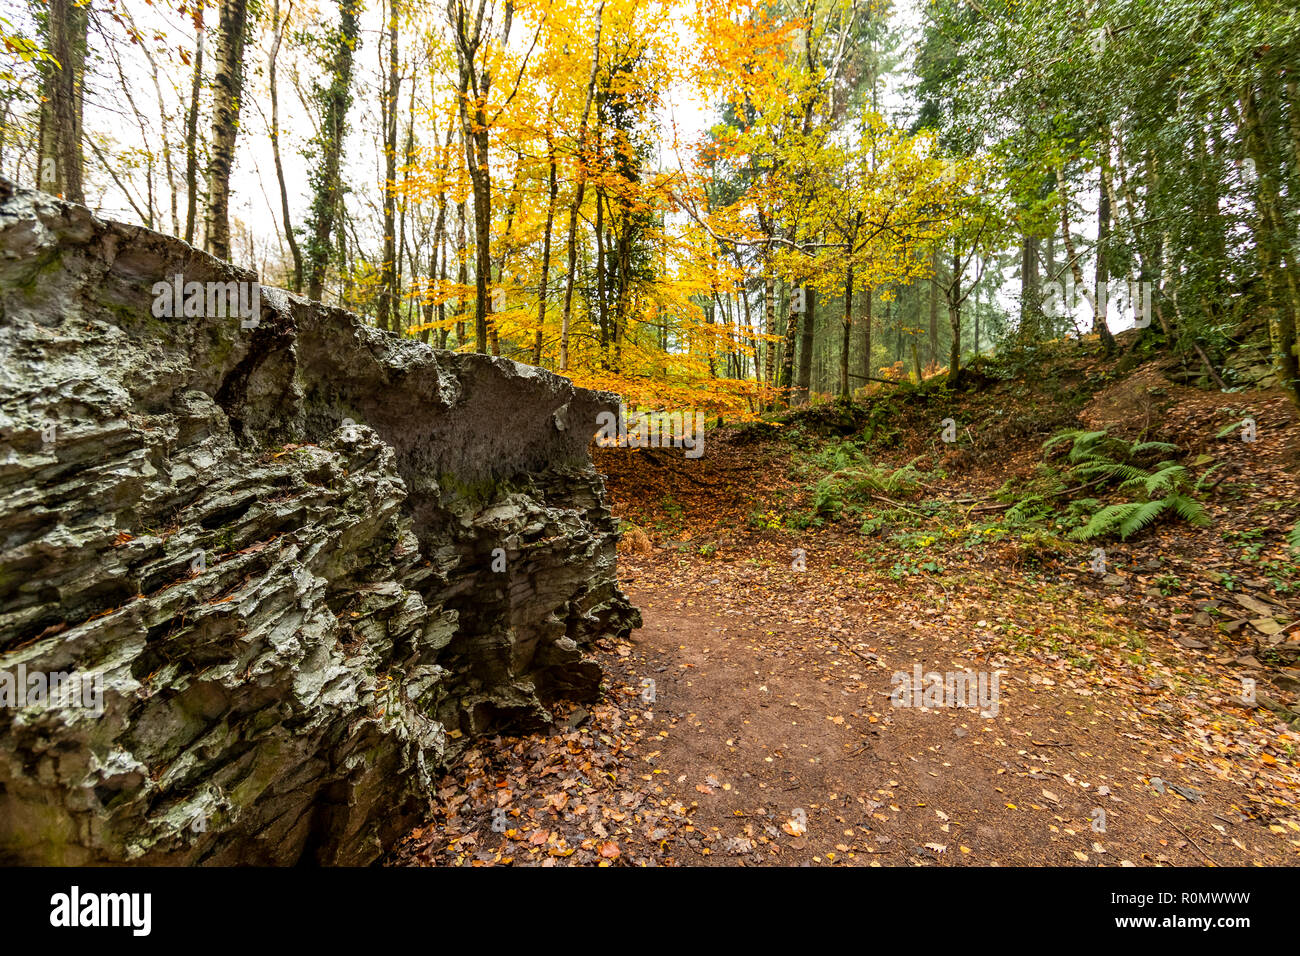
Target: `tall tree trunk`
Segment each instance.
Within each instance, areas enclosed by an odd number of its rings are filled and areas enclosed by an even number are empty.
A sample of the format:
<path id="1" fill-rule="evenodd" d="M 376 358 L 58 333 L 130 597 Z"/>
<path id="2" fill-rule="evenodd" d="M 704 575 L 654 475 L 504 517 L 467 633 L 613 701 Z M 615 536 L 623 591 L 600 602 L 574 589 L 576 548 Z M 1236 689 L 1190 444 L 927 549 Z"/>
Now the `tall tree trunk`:
<path id="1" fill-rule="evenodd" d="M 815 346 L 815 307 L 816 291 L 815 287 L 808 287 L 805 298 L 806 313 L 803 319 L 799 358 L 798 385 L 798 395 L 801 402 L 806 403 L 810 402 L 811 386 L 812 357 Z"/>
<path id="2" fill-rule="evenodd" d="M 186 185 L 187 195 L 184 239 L 187 244 L 193 244 L 196 221 L 198 185 L 197 181 L 198 149 L 197 126 L 202 85 L 204 41 L 205 32 L 202 4 L 195 4 L 193 14 L 196 31 L 196 47 L 191 81 L 190 100 L 186 118 Z"/>
<path id="3" fill-rule="evenodd" d="M 547 215 L 544 233 L 538 292 L 538 313 L 533 346 L 533 365 L 541 367 L 542 359 L 543 335 L 547 303 L 547 292 L 551 253 L 552 232 L 558 187 L 556 160 L 549 122 L 547 128 L 547 143 L 549 166 Z"/>
<path id="4" fill-rule="evenodd" d="M 1253 83 L 1247 83 L 1241 95 L 1241 112 L 1247 149 L 1256 166 L 1257 192 L 1256 200 L 1257 210 L 1256 241 L 1261 270 L 1273 309 L 1273 319 L 1270 323 L 1270 338 L 1283 385 L 1290 391 L 1294 401 L 1300 404 L 1300 345 L 1297 339 L 1297 316 L 1300 312 L 1300 289 L 1295 277 L 1288 268 L 1288 256 L 1293 257 L 1280 205 L 1279 186 L 1279 169 L 1268 131 L 1260 116 L 1257 95 Z"/>
<path id="5" fill-rule="evenodd" d="M 947 289 L 948 310 L 952 340 L 950 345 L 949 366 L 947 383 L 950 388 L 955 388 L 960 384 L 962 371 L 960 366 L 961 344 L 961 274 L 962 268 L 958 240 L 954 238 L 953 258 L 951 282 Z"/>
<path id="6" fill-rule="evenodd" d="M 840 356 L 839 397 L 843 400 L 849 400 L 851 393 L 849 382 L 849 362 L 851 342 L 854 269 L 851 259 L 845 272 L 844 301 L 844 307 L 842 323 L 842 344 Z"/>
<path id="7" fill-rule="evenodd" d="M 599 359 L 601 368 L 609 369 L 608 354 L 609 344 L 605 273 L 606 269 L 605 236 L 603 209 L 605 204 L 602 190 L 598 188 L 596 192 L 596 214 L 593 228 L 596 250 L 596 311 L 599 334 Z M 597 151 L 598 157 L 600 148 L 598 136 Z"/>
<path id="8" fill-rule="evenodd" d="M 778 385 L 783 390 L 781 400 L 784 405 L 792 404 L 792 392 L 795 350 L 798 337 L 800 322 L 800 314 L 791 307 L 788 312 L 780 374 Z M 793 297 L 790 302 L 793 306 Z"/>
<path id="9" fill-rule="evenodd" d="M 615 371 L 621 370 L 621 339 L 627 327 L 628 300 L 631 293 L 631 265 L 633 224 L 629 212 L 625 206 L 623 215 L 624 228 L 619 232 L 616 247 L 617 283 L 613 314 L 610 325 L 614 351 L 613 367 Z M 664 351 L 667 352 L 668 324 L 663 324 L 665 344 Z"/>
<path id="10" fill-rule="evenodd" d="M 489 66 L 476 66 L 478 51 L 492 42 L 482 34 L 486 0 L 479 0 L 477 12 L 471 17 L 462 0 L 451 0 L 448 7 L 454 31 L 459 71 L 459 101 L 467 163 L 474 200 L 475 249 L 475 331 L 476 351 L 487 353 L 490 303 L 488 288 L 491 276 L 491 186 L 489 121 L 487 107 L 493 78 Z M 512 0 L 505 0 L 500 43 L 505 45 L 509 38 L 514 9 Z"/>
<path id="11" fill-rule="evenodd" d="M 336 220 L 341 219 L 342 194 L 341 153 L 347 130 L 346 116 L 352 100 L 350 88 L 354 53 L 359 45 L 359 0 L 339 0 L 340 29 L 328 71 L 329 85 L 319 91 L 323 114 L 318 138 L 319 164 L 313 178 L 314 193 L 307 233 L 306 266 L 309 299 L 321 299 L 325 277 L 333 247 L 331 240 Z"/>
<path id="12" fill-rule="evenodd" d="M 390 0 L 387 21 L 388 49 L 388 66 L 387 87 L 380 100 L 385 160 L 385 176 L 382 211 L 384 228 L 383 261 L 381 269 L 381 285 L 378 307 L 378 324 L 380 328 L 395 332 L 399 331 L 396 226 L 396 162 L 398 129 L 397 106 L 400 88 L 398 35 L 399 36 L 399 0 Z"/>
<path id="13" fill-rule="evenodd" d="M 457 349 L 461 348 L 466 340 L 466 327 L 464 319 L 465 309 L 465 301 L 464 290 L 468 283 L 468 270 L 465 252 L 467 240 L 466 233 L 466 203 L 463 199 L 458 205 L 457 254 L 458 263 L 457 276 L 457 283 L 460 289 L 457 301 L 456 321 Z"/>
<path id="14" fill-rule="evenodd" d="M 441 325 L 445 317 L 445 305 L 442 301 L 441 286 L 446 277 L 446 255 L 445 250 L 446 230 L 447 192 L 445 186 L 439 190 L 438 208 L 430 254 L 428 273 L 429 295 L 424 312 L 424 321 L 426 325 L 432 324 L 435 307 L 432 303 L 434 283 L 439 285 L 437 310 L 439 326 L 439 347 L 446 347 L 447 329 Z M 448 168 L 449 151 L 455 124 L 449 118 L 446 145 L 438 151 L 438 168 L 444 177 Z M 421 330 L 420 338 L 422 342 L 430 342 L 430 329 Z M 434 125 L 434 141 L 437 142 L 436 119 Z"/>
<path id="15" fill-rule="evenodd" d="M 1057 182 L 1060 201 L 1060 215 L 1062 238 L 1068 265 L 1077 287 L 1085 296 L 1093 306 L 1094 316 L 1094 331 L 1096 327 L 1096 316 L 1095 297 L 1087 293 L 1081 265 L 1078 258 L 1069 226 L 1069 209 L 1068 192 L 1062 171 L 1059 167 L 1054 170 Z M 1067 308 L 1071 308 L 1071 303 L 1067 303 Z"/>
<path id="16" fill-rule="evenodd" d="M 208 252 L 222 259 L 230 259 L 229 197 L 231 172 L 234 162 L 243 84 L 245 35 L 247 26 L 247 0 L 221 0 L 218 41 L 218 65 L 214 83 L 211 146 L 207 176 L 208 200 L 205 221 L 205 246 Z"/>
<path id="17" fill-rule="evenodd" d="M 752 312 L 741 259 L 738 250 L 733 247 L 732 256 L 738 272 L 742 276 L 737 294 L 741 301 L 747 337 L 753 353 L 755 365 L 755 376 L 758 377 L 758 340 L 753 322 Z M 742 353 L 741 369 L 739 377 L 744 377 L 747 373 Z M 738 349 L 742 345 L 738 338 Z"/>
<path id="18" fill-rule="evenodd" d="M 579 128 L 578 141 L 576 145 L 577 179 L 574 196 L 570 208 L 567 243 L 568 272 L 566 282 L 561 323 L 559 371 L 567 371 L 569 366 L 569 336 L 573 290 L 576 272 L 577 238 L 577 222 L 585 190 L 587 174 L 585 152 L 588 123 L 593 100 L 598 71 L 604 0 L 597 7 L 591 67 L 588 76 L 585 102 Z"/>
<path id="19" fill-rule="evenodd" d="M 1099 191 L 1095 277 L 1094 324 L 1095 330 L 1100 337 L 1104 355 L 1112 355 L 1115 349 L 1115 339 L 1108 326 L 1109 240 L 1111 229 L 1111 186 L 1109 170 L 1109 135 L 1103 137 L 1099 179 Z"/>
<path id="20" fill-rule="evenodd" d="M 1041 332 L 1038 321 L 1040 304 L 1039 299 L 1038 249 L 1039 239 L 1026 232 L 1022 238 L 1020 276 L 1020 309 L 1019 334 L 1026 339 L 1039 339 Z"/>
<path id="21" fill-rule="evenodd" d="M 769 268 L 765 274 L 764 297 L 765 334 L 764 345 L 764 382 L 770 386 L 776 384 L 775 370 L 776 366 L 776 343 L 772 340 L 776 333 L 777 309 L 776 281 Z"/>
<path id="22" fill-rule="evenodd" d="M 277 88 L 277 58 L 284 30 L 287 25 L 292 6 L 290 2 L 283 24 L 280 19 L 279 0 L 273 0 L 273 23 L 274 37 L 268 60 L 268 76 L 271 113 L 271 143 L 275 170 L 280 196 L 284 229 L 293 262 L 292 291 L 301 293 L 303 283 L 303 264 L 301 252 L 294 233 L 279 145 L 278 99 Z"/>
<path id="23" fill-rule="evenodd" d="M 937 246 L 931 253 L 931 270 L 935 280 L 930 284 L 928 338 L 929 338 L 929 357 L 932 365 L 937 365 L 939 350 L 938 320 L 939 288 L 938 280 L 939 260 Z"/>
<path id="24" fill-rule="evenodd" d="M 416 159 L 414 132 L 415 97 L 413 89 L 408 101 L 408 124 L 403 149 L 401 201 L 398 213 L 398 238 L 396 248 L 397 265 L 394 288 L 400 316 L 404 282 L 414 291 L 417 285 L 418 275 L 417 265 L 413 256 L 408 253 L 406 257 L 410 272 L 409 277 L 404 276 L 402 268 L 403 251 L 408 249 L 407 238 L 407 221 L 410 208 L 410 192 L 407 188 L 411 171 Z M 412 323 L 411 318 L 415 295 L 411 295 L 405 310 L 406 318 L 394 331 L 403 334 Z"/>
<path id="25" fill-rule="evenodd" d="M 863 322 L 864 330 L 863 338 L 864 354 L 862 365 L 864 384 L 870 381 L 874 370 L 871 356 L 873 344 L 872 340 L 873 332 L 873 299 L 874 287 L 868 284 L 865 293 L 865 313 Z"/>
<path id="26" fill-rule="evenodd" d="M 82 128 L 84 70 L 87 46 L 88 14 L 86 7 L 72 0 L 49 0 L 44 26 L 52 62 L 47 60 L 41 66 L 42 81 L 37 176 L 39 188 L 84 206 Z"/>
<path id="27" fill-rule="evenodd" d="M 509 193 L 510 198 L 507 205 L 505 226 L 497 257 L 497 289 L 500 293 L 499 299 L 505 302 L 505 265 L 510 255 L 513 229 L 518 204 L 519 182 L 523 167 L 523 156 L 521 152 L 517 158 L 516 166 Z M 494 356 L 500 356 L 499 329 L 496 319 L 492 318 L 489 328 L 489 344 L 491 352 Z M 494 317 L 497 312 L 494 304 L 492 312 Z"/>

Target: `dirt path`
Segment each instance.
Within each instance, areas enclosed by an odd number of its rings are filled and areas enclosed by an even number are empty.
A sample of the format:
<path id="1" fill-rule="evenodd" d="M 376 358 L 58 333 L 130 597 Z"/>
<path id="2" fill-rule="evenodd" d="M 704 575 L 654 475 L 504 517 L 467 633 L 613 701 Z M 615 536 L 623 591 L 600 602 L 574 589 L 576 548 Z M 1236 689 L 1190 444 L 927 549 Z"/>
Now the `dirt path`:
<path id="1" fill-rule="evenodd" d="M 1175 644 L 1146 648 L 1148 664 L 1132 666 L 1128 640 L 1092 649 L 1099 661 L 1084 672 L 1065 654 L 1010 650 L 1005 634 L 1036 620 L 1045 627 L 1061 613 L 1088 627 L 1092 595 L 1081 591 L 1075 608 L 1053 593 L 1050 614 L 1041 595 L 1010 571 L 986 582 L 966 580 L 960 607 L 931 583 L 897 584 L 856 566 L 851 542 L 807 551 L 805 572 L 792 569 L 778 542 L 745 538 L 708 559 L 662 551 L 625 558 L 627 588 L 644 613 L 645 627 L 601 652 L 609 692 L 600 706 L 575 711 L 561 733 L 496 740 L 472 751 L 440 792 L 435 816 L 398 855 L 403 861 L 462 865 L 592 863 L 755 865 L 1243 865 L 1300 863 L 1300 825 L 1295 814 L 1294 735 L 1253 708 L 1223 704 L 1229 689 L 1196 682 L 1195 653 Z M 918 663 L 923 672 L 1000 672 L 995 716 L 958 706 L 894 707 L 895 672 L 910 674 Z"/>
<path id="2" fill-rule="evenodd" d="M 701 858 L 741 856 L 748 861 L 982 864 L 1236 864 L 1297 862 L 1300 828 L 1247 821 L 1258 796 L 1242 779 L 1224 779 L 1201 769 L 1171 731 L 1186 703 L 1172 685 L 1095 686 L 1068 677 L 1056 663 L 991 651 L 979 635 L 990 621 L 977 619 L 966 643 L 957 636 L 971 624 L 900 602 L 898 595 L 845 594 L 839 602 L 807 597 L 798 572 L 768 567 L 764 575 L 723 561 L 710 568 L 691 568 L 664 587 L 651 587 L 658 566 L 630 564 L 634 595 L 647 621 L 622 669 L 625 681 L 638 687 L 647 675 L 655 680 L 655 728 L 665 727 L 657 755 L 642 754 L 668 799 L 697 805 L 693 825 L 724 845 Z M 894 673 L 911 674 L 918 663 L 924 671 L 1001 671 L 996 717 L 963 707 L 893 707 Z M 881 616 L 899 619 L 894 627 L 877 623 Z"/>
<path id="3" fill-rule="evenodd" d="M 775 425 L 735 433 L 692 463 L 662 452 L 599 451 L 615 512 L 631 525 L 619 574 L 646 623 L 626 641 L 604 641 L 597 655 L 606 674 L 604 698 L 593 706 L 561 709 L 550 732 L 477 742 L 441 784 L 430 819 L 395 855 L 395 863 L 467 865 L 982 865 L 1171 866 L 1300 865 L 1300 731 L 1293 730 L 1300 684 L 1300 599 L 1269 539 L 1296 499 L 1300 426 L 1283 397 L 1261 392 L 1225 410 L 1221 395 L 1156 387 L 1143 378 L 1132 393 L 1163 398 L 1145 414 L 1191 454 L 1228 462 L 1229 481 L 1207 503 L 1213 526 L 1160 525 L 1136 542 L 1108 544 L 1104 575 L 1067 555 L 1043 556 L 1013 529 L 931 523 L 904 537 L 855 533 L 858 521 L 794 531 L 788 519 L 810 493 Z M 948 463 L 962 472 L 928 493 L 943 498 L 990 494 L 1011 472 L 1029 472 L 1043 456 L 1034 412 L 1003 417 L 1003 396 L 987 391 L 980 454 Z M 919 674 L 984 676 L 985 708 L 969 697 L 896 702 L 893 694 Z M 1095 425 L 1134 414 L 1128 382 L 1098 394 L 1081 419 Z M 1260 425 L 1258 443 L 1224 439 L 1222 421 L 1247 413 Z M 898 450 L 897 465 L 926 450 L 915 442 Z M 919 420 L 900 433 L 903 439 L 924 433 Z"/>

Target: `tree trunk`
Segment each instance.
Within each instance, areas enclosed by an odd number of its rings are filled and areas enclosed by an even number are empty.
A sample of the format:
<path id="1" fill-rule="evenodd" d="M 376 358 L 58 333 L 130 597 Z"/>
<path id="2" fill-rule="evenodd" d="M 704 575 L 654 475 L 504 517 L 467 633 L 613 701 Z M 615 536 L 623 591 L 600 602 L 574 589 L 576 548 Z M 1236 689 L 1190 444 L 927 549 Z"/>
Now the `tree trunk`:
<path id="1" fill-rule="evenodd" d="M 931 254 L 931 268 L 935 281 L 931 282 L 929 305 L 929 325 L 928 332 L 930 361 L 932 365 L 937 365 L 939 349 L 938 318 L 939 285 L 937 281 L 939 265 L 938 251 L 936 247 Z"/>
<path id="2" fill-rule="evenodd" d="M 385 177 L 382 209 L 384 229 L 383 260 L 381 271 L 381 284 L 378 307 L 378 324 L 380 328 L 395 332 L 399 331 L 397 275 L 396 214 L 396 161 L 398 128 L 397 117 L 397 104 L 400 88 L 398 59 L 399 0 L 390 0 L 387 29 L 389 49 L 387 87 L 380 97 L 381 115 L 385 161 Z"/>
<path id="3" fill-rule="evenodd" d="M 292 290 L 301 294 L 303 282 L 303 264 L 301 252 L 295 237 L 290 211 L 286 185 L 279 146 L 278 100 L 276 75 L 278 53 L 289 14 L 287 10 L 284 24 L 280 22 L 279 0 L 274 0 L 272 13 L 274 37 L 268 60 L 268 76 L 271 113 L 271 142 L 275 170 L 280 196 L 284 229 L 293 262 Z"/>
<path id="4" fill-rule="evenodd" d="M 1293 258 L 1280 205 L 1279 190 L 1279 174 L 1268 132 L 1260 116 L 1254 84 L 1246 84 L 1241 96 L 1241 114 L 1244 126 L 1246 146 L 1256 166 L 1257 188 L 1257 209 L 1256 242 L 1262 275 L 1273 306 L 1273 318 L 1270 324 L 1270 338 L 1283 385 L 1291 392 L 1293 400 L 1300 404 L 1300 344 L 1297 340 L 1297 315 L 1300 311 L 1300 294 L 1295 277 L 1288 268 L 1288 257 Z"/>
<path id="5" fill-rule="evenodd" d="M 331 237 L 342 206 L 341 153 L 347 129 L 346 115 L 351 103 L 350 87 L 354 52 L 359 44 L 358 0 L 339 0 L 341 24 L 329 71 L 329 86 L 320 91 L 323 113 L 319 136 L 320 160 L 313 178 L 314 194 L 307 235 L 306 261 L 309 299 L 321 299 L 325 276 L 332 253 Z"/>
<path id="6" fill-rule="evenodd" d="M 558 188 L 555 152 L 548 122 L 547 131 L 547 140 L 549 167 L 547 216 L 544 233 L 538 296 L 538 313 L 533 346 L 533 365 L 542 366 L 543 335 L 547 302 L 547 290 L 550 265 L 553 222 Z"/>
<path id="7" fill-rule="evenodd" d="M 803 319 L 799 358 L 798 383 L 797 393 L 801 402 L 806 403 L 810 402 L 811 388 L 812 355 L 815 347 L 815 306 L 816 288 L 808 287 L 805 298 L 806 313 Z"/>
<path id="8" fill-rule="evenodd" d="M 468 270 L 465 252 L 467 239 L 466 234 L 466 202 L 461 200 L 458 204 L 457 254 L 458 261 L 457 283 L 460 290 L 457 300 L 457 320 L 456 324 L 457 344 L 458 349 L 464 345 L 466 338 L 464 289 L 468 282 Z"/>
<path id="9" fill-rule="evenodd" d="M 600 1 L 596 13 L 596 25 L 591 67 L 587 83 L 586 98 L 580 123 L 577 147 L 577 179 L 574 196 L 570 208 L 567 248 L 568 271 L 566 282 L 561 323 L 559 371 L 567 371 L 569 366 L 569 335 L 573 290 L 576 272 L 577 238 L 577 223 L 585 189 L 587 175 L 585 151 L 588 122 L 592 105 L 598 71 L 604 0 Z"/>
<path id="10" fill-rule="evenodd" d="M 86 56 L 88 20 L 87 7 L 72 0 L 50 0 L 45 25 L 49 52 L 53 60 L 41 63 L 41 82 L 39 144 L 37 169 L 38 187 L 44 191 L 84 205 L 82 130 L 84 69 Z"/>
<path id="11" fill-rule="evenodd" d="M 844 307 L 842 323 L 842 344 L 840 358 L 839 397 L 846 401 L 850 399 L 849 372 L 849 357 L 851 342 L 854 270 L 851 260 L 846 269 L 844 292 Z"/>
<path id="12" fill-rule="evenodd" d="M 865 291 L 865 307 L 863 344 L 864 342 L 864 356 L 862 365 L 864 382 L 869 381 L 873 375 L 873 371 L 871 355 L 873 344 L 872 340 L 873 330 L 873 296 L 874 290 L 872 286 L 868 285 Z"/>
<path id="13" fill-rule="evenodd" d="M 947 383 L 950 388 L 955 388 L 960 384 L 961 376 L 960 356 L 961 352 L 961 262 L 956 238 L 954 240 L 954 250 L 951 282 L 947 291 L 949 320 L 952 337 L 950 348 Z"/>
<path id="14" fill-rule="evenodd" d="M 205 246 L 207 251 L 221 259 L 230 259 L 229 199 L 231 171 L 234 163 L 243 85 L 244 59 L 244 45 L 247 22 L 247 0 L 221 0 L 218 41 L 218 66 L 213 85 L 213 120 L 207 180 L 208 199 L 205 220 Z"/>
<path id="15" fill-rule="evenodd" d="M 512 235 L 518 201 L 519 181 L 523 166 L 522 152 L 517 158 L 516 167 L 509 193 L 510 199 L 507 206 L 505 227 L 499 247 L 497 259 L 497 290 L 501 293 L 493 299 L 505 300 L 505 266 L 511 250 Z M 500 356 L 499 329 L 497 322 L 493 317 L 489 327 L 489 348 L 494 356 Z M 498 314 L 494 303 L 492 315 Z"/>
<path id="16" fill-rule="evenodd" d="M 1110 356 L 1115 351 L 1115 339 L 1108 326 L 1109 240 L 1111 229 L 1111 185 L 1109 175 L 1109 137 L 1103 136 L 1103 152 L 1099 175 L 1099 196 L 1097 230 L 1098 234 L 1095 271 L 1094 328 L 1101 340 L 1104 355 Z"/>
<path id="17" fill-rule="evenodd" d="M 184 239 L 186 243 L 193 244 L 197 207 L 197 125 L 202 84 L 204 37 L 203 5 L 195 5 L 193 15 L 196 28 L 196 49 L 191 84 L 190 101 L 186 119 L 186 178 L 187 200 Z"/>
<path id="18" fill-rule="evenodd" d="M 1022 238 L 1019 333 L 1022 338 L 1035 340 L 1041 337 L 1041 331 L 1038 327 L 1039 307 L 1038 238 L 1027 233 Z"/>
<path id="19" fill-rule="evenodd" d="M 775 384 L 776 354 L 776 346 L 772 338 L 775 334 L 777 314 L 776 289 L 776 281 L 770 270 L 765 277 L 764 294 L 765 335 L 764 344 L 764 381 L 770 386 Z"/>
<path id="20" fill-rule="evenodd" d="M 596 191 L 596 214 L 593 228 L 596 250 L 596 295 L 595 299 L 596 313 L 599 332 L 599 356 L 600 368 L 609 369 L 608 355 L 609 341 L 606 305 L 604 215 L 603 217 L 604 203 L 603 191 L 599 187 Z M 597 156 L 601 155 L 598 136 L 597 149 Z"/>
<path id="21" fill-rule="evenodd" d="M 1068 193 L 1063 174 L 1060 168 L 1056 168 L 1054 172 L 1056 177 L 1060 202 L 1060 214 L 1062 238 L 1068 265 L 1077 287 L 1093 305 L 1094 315 L 1094 330 L 1096 326 L 1095 318 L 1096 312 L 1094 296 L 1087 294 L 1081 266 L 1075 252 L 1075 247 L 1069 226 Z M 1067 309 L 1072 307 L 1072 303 L 1066 303 Z"/>
<path id="22" fill-rule="evenodd" d="M 801 315 L 792 308 L 788 312 L 780 374 L 778 385 L 782 390 L 782 401 L 786 406 L 792 404 L 792 391 L 795 349 L 798 336 Z"/>

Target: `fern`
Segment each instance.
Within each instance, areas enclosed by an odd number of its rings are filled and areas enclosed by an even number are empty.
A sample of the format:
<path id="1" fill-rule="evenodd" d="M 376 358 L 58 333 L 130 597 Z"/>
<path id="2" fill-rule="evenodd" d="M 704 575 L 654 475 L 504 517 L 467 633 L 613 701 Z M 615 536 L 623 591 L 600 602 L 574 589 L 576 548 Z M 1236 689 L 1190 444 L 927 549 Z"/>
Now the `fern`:
<path id="1" fill-rule="evenodd" d="M 1194 487 L 1194 491 L 1198 493 L 1205 489 L 1207 479 L 1216 471 L 1224 466 L 1223 462 L 1215 464 L 1203 473 L 1197 481 Z"/>
<path id="2" fill-rule="evenodd" d="M 1069 537 L 1081 541 L 1086 541 L 1118 531 L 1122 525 L 1141 506 L 1136 503 L 1122 503 L 1109 505 L 1093 515 L 1086 525 L 1071 532 Z"/>
<path id="3" fill-rule="evenodd" d="M 1134 495 L 1138 500 L 1115 502 L 1094 512 L 1085 524 L 1068 534 L 1075 540 L 1086 541 L 1114 534 L 1124 540 L 1143 531 L 1162 518 L 1176 517 L 1195 525 L 1209 523 L 1204 507 L 1191 496 L 1201 490 L 1204 477 L 1191 488 L 1191 475 L 1187 468 L 1173 460 L 1162 460 L 1152 468 L 1143 467 L 1136 459 L 1176 453 L 1179 446 L 1161 441 L 1122 441 L 1103 431 L 1072 430 L 1060 433 L 1044 443 L 1045 450 L 1066 439 L 1073 444 L 1067 459 L 1072 463 L 1069 473 L 1073 480 L 1085 480 L 1091 484 L 1110 484 L 1120 493 Z M 1071 503 L 1066 510 L 1071 516 L 1092 511 L 1098 503 L 1089 499 L 1087 508 L 1080 502 Z M 1028 500 L 1016 505 L 1012 512 L 1018 512 L 1028 504 Z"/>
<path id="4" fill-rule="evenodd" d="M 1179 450 L 1177 445 L 1165 442 L 1153 441 L 1134 441 L 1130 446 L 1128 451 L 1129 457 L 1154 452 L 1169 453 L 1173 453 Z"/>
<path id="5" fill-rule="evenodd" d="M 1220 439 L 1225 437 L 1231 433 L 1242 427 L 1243 422 L 1241 420 L 1237 420 L 1224 427 L 1215 436 L 1216 439 Z"/>
<path id="6" fill-rule="evenodd" d="M 1149 497 L 1164 493 L 1172 493 L 1177 485 L 1186 483 L 1187 472 L 1183 466 L 1172 462 L 1161 462 L 1160 470 L 1147 477 L 1144 483 L 1145 492 Z"/>
<path id="7" fill-rule="evenodd" d="M 1163 499 L 1163 503 L 1173 510 L 1180 518 L 1191 524 L 1199 526 L 1209 524 L 1209 519 L 1204 507 L 1198 502 L 1180 493 L 1174 493 Z"/>
<path id="8" fill-rule="evenodd" d="M 1125 479 L 1125 481 L 1138 480 L 1145 481 L 1149 473 L 1138 467 L 1122 463 L 1104 460 L 1091 462 L 1079 466 L 1074 470 L 1078 476 L 1090 480 L 1101 477 Z"/>
<path id="9" fill-rule="evenodd" d="M 1289 533 L 1287 539 L 1288 545 L 1292 552 L 1300 555 L 1300 521 L 1296 525 Z"/>
<path id="10" fill-rule="evenodd" d="M 1125 540 L 1130 536 L 1142 530 L 1157 519 L 1167 508 L 1167 502 L 1163 500 L 1156 500 L 1139 504 L 1135 510 L 1123 521 L 1119 528 L 1121 540 Z"/>
<path id="11" fill-rule="evenodd" d="M 1071 450 L 1071 459 L 1076 460 L 1075 455 L 1082 457 L 1094 443 L 1107 435 L 1107 431 L 1089 431 L 1076 429 L 1063 431 L 1051 437 L 1042 446 L 1044 451 L 1048 451 L 1057 444 L 1063 441 L 1071 441 L 1073 446 Z"/>
<path id="12" fill-rule="evenodd" d="M 1041 507 L 1044 502 L 1043 496 L 1039 495 L 1032 495 L 1019 501 L 1007 511 L 1006 516 L 1008 521 L 1014 523 L 1022 522 L 1026 520 L 1031 506 L 1037 504 Z"/>

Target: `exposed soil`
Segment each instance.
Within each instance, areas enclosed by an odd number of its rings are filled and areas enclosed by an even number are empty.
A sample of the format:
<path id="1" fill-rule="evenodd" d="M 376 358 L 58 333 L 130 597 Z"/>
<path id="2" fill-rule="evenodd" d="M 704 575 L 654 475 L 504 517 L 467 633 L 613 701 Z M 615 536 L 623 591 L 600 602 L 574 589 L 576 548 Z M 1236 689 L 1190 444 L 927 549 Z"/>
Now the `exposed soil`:
<path id="1" fill-rule="evenodd" d="M 941 528 L 920 555 L 843 523 L 795 531 L 767 526 L 762 515 L 806 503 L 808 480 L 791 470 L 792 443 L 779 427 L 756 425 L 710 439 L 705 457 L 691 462 L 678 451 L 600 450 L 616 512 L 640 531 L 626 537 L 620 575 L 646 623 L 628 642 L 606 642 L 600 652 L 608 692 L 598 705 L 565 711 L 553 734 L 483 741 L 444 780 L 430 820 L 395 854 L 399 862 L 424 864 L 1207 865 L 1293 865 L 1300 862 L 1300 723 L 1297 719 L 1300 595 L 1266 559 L 1279 553 L 1273 542 L 1300 517 L 1300 486 L 1292 463 L 1300 434 L 1293 408 L 1279 392 L 1222 395 L 1170 384 L 1150 365 L 1080 398 L 1075 424 L 1179 442 L 1189 459 L 1210 454 L 1228 473 L 1207 500 L 1212 526 L 1162 524 L 1127 543 L 1108 544 L 1106 574 L 1094 573 L 1085 552 L 1044 555 L 1011 538 L 982 546 Z M 948 480 L 924 496 L 977 501 L 1042 458 L 1041 440 L 1060 424 L 1033 422 L 1033 401 L 996 387 L 969 398 L 954 414 L 973 435 L 968 448 L 948 449 L 934 441 L 940 409 L 909 409 L 893 439 L 895 465 L 924 454 L 947 463 Z M 918 665 L 921 672 L 999 674 L 993 706 L 896 706 L 891 696 Z M 1216 436 L 1235 416 L 1254 418 L 1258 441 Z M 928 574 L 916 566 L 926 557 L 942 570 Z M 1257 682 L 1252 702 L 1243 678 Z"/>

